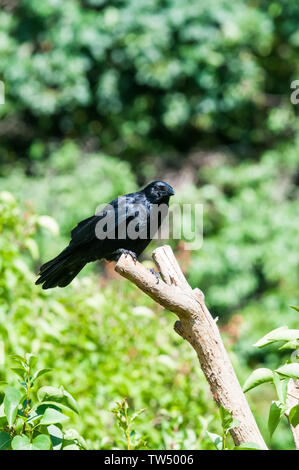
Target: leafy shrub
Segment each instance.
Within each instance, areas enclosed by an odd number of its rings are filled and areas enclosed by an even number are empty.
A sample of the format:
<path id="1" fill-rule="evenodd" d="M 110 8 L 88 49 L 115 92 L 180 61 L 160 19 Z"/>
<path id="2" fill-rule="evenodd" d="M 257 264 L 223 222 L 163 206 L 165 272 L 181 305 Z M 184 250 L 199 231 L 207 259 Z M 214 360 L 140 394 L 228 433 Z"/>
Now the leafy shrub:
<path id="1" fill-rule="evenodd" d="M 62 3 L 46 0 L 41 4 L 36 0 L 25 0 L 11 9 L 1 10 L 0 78 L 6 83 L 6 104 L 0 108 L 0 115 L 6 119 L 4 137 L 1 152 L 6 161 L 22 157 L 32 157 L 41 145 L 46 147 L 51 140 L 72 137 L 117 155 L 135 156 L 136 166 L 141 153 L 157 154 L 163 149 L 184 150 L 202 143 L 224 142 L 241 144 L 245 147 L 267 145 L 274 139 L 284 139 L 296 129 L 296 113 L 289 100 L 291 81 L 297 79 L 298 39 L 297 27 L 299 12 L 297 0 L 289 0 L 281 3 L 262 1 L 257 6 L 237 0 L 214 0 L 204 4 L 194 0 L 183 2 L 176 0 L 161 1 L 131 0 L 103 2 L 68 0 Z"/>
<path id="2" fill-rule="evenodd" d="M 266 368 L 260 368 L 253 371 L 244 384 L 243 389 L 246 392 L 264 383 L 270 383 L 274 384 L 278 399 L 272 402 L 269 413 L 268 424 L 268 430 L 271 439 L 281 419 L 287 414 L 290 424 L 296 427 L 299 423 L 299 405 L 297 404 L 290 409 L 287 404 L 288 386 L 289 379 L 299 380 L 299 364 L 296 360 L 298 355 L 299 337 L 299 329 L 290 329 L 285 326 L 276 329 L 268 333 L 255 344 L 255 347 L 262 348 L 271 344 L 275 345 L 277 348 L 280 343 L 279 350 L 293 350 L 292 356 L 285 364 L 281 365 L 274 370 Z M 299 311 L 299 309 L 294 307 L 295 310 Z"/>
<path id="3" fill-rule="evenodd" d="M 114 408 L 111 409 L 111 412 L 115 415 L 118 425 L 123 432 L 125 439 L 119 443 L 127 450 L 137 450 L 142 448 L 146 448 L 146 441 L 142 437 L 138 435 L 134 429 L 132 429 L 132 425 L 138 416 L 146 410 L 142 409 L 135 413 L 131 416 L 128 411 L 129 406 L 126 399 L 124 399 L 120 402 L 117 402 Z"/>
<path id="4" fill-rule="evenodd" d="M 77 405 L 74 399 L 62 386 L 58 388 L 46 386 L 37 389 L 37 383 L 39 378 L 51 369 L 38 369 L 34 372 L 37 358 L 30 353 L 23 357 L 17 355 L 12 357 L 18 365 L 11 370 L 21 379 L 18 386 L 7 386 L 1 395 L 0 414 L 0 449 L 5 450 L 9 449 L 18 450 L 73 450 L 86 449 L 86 445 L 83 439 L 76 431 L 71 429 L 66 431 L 63 426 L 69 418 L 63 411 L 68 410 L 78 413 Z"/>
<path id="5" fill-rule="evenodd" d="M 293 144 L 283 145 L 276 150 L 266 152 L 257 164 L 247 161 L 238 163 L 229 157 L 224 158 L 210 166 L 202 167 L 197 176 L 198 187 L 193 186 L 189 193 L 178 195 L 182 202 L 202 202 L 204 206 L 204 239 L 202 249 L 192 253 L 192 263 L 189 270 L 189 280 L 193 286 L 199 286 L 205 292 L 207 301 L 213 311 L 222 317 L 241 312 L 244 317 L 250 319 L 246 327 L 260 332 L 271 321 L 273 328 L 280 325 L 279 314 L 268 317 L 265 312 L 284 312 L 286 303 L 296 303 L 297 297 L 299 255 L 296 248 L 298 211 L 298 188 L 296 184 L 299 142 L 297 138 Z"/>

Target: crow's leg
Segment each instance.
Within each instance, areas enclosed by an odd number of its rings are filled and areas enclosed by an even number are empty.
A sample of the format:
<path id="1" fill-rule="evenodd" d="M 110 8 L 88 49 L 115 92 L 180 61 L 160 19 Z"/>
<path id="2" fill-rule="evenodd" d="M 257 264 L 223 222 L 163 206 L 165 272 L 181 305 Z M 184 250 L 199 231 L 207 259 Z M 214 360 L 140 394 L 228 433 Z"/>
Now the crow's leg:
<path id="1" fill-rule="evenodd" d="M 157 280 L 156 284 L 159 284 L 159 282 L 161 278 L 160 273 L 155 271 L 152 267 L 151 269 L 149 269 L 152 274 L 156 277 L 156 282 Z"/>
<path id="2" fill-rule="evenodd" d="M 124 254 L 125 254 L 126 259 L 128 255 L 130 255 L 135 263 L 136 263 L 137 259 L 137 256 L 135 252 L 121 248 L 117 250 L 112 254 L 115 256 L 115 260 L 118 261 L 123 253 Z"/>

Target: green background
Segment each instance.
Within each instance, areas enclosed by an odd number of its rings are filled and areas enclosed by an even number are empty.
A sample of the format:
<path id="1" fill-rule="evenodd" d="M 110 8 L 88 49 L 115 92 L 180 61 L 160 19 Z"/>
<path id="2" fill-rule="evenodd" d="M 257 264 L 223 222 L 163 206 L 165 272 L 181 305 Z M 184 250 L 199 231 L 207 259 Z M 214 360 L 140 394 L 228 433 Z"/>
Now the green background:
<path id="1" fill-rule="evenodd" d="M 113 276 L 112 269 L 98 265 L 90 266 L 67 289 L 44 292 L 34 284 L 38 267 L 66 245 L 71 228 L 80 220 L 91 215 L 98 204 L 135 189 L 154 179 L 164 179 L 176 189 L 175 203 L 204 203 L 204 242 L 201 250 L 188 252 L 182 243 L 170 241 L 191 285 L 203 289 L 208 307 L 214 316 L 219 316 L 223 336 L 241 383 L 258 366 L 275 367 L 288 357 L 270 347 L 260 351 L 251 345 L 270 330 L 285 324 L 296 329 L 299 317 L 287 305 L 298 304 L 298 265 L 299 105 L 291 104 L 291 82 L 299 78 L 299 5 L 297 0 L 280 1 L 199 0 L 63 0 L 26 0 L 0 3 L 0 79 L 5 83 L 5 104 L 0 106 L 0 330 L 3 346 L 1 376 L 10 379 L 8 354 L 32 352 L 39 356 L 39 366 L 53 367 L 52 383 L 65 386 L 79 401 L 80 417 L 71 417 L 72 425 L 81 432 L 91 449 L 115 448 L 120 433 L 110 410 L 114 403 L 126 396 L 132 409 L 147 408 L 138 419 L 138 430 L 147 437 L 149 448 L 212 449 L 205 431 L 220 432 L 218 413 L 192 349 L 173 332 L 174 315 L 164 311 L 127 282 Z M 267 443 L 273 448 L 294 448 L 287 422 L 282 422 L 270 443 L 266 428 L 268 408 L 275 395 L 270 385 L 264 385 L 247 395 Z M 153 243 L 143 257 L 149 261 Z"/>

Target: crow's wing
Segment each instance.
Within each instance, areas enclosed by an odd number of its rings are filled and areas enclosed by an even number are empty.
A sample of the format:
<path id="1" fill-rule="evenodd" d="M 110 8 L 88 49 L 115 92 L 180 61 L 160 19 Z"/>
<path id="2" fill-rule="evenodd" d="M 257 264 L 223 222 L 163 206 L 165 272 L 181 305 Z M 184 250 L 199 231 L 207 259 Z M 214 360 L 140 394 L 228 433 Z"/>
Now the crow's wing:
<path id="1" fill-rule="evenodd" d="M 83 245 L 88 244 L 98 239 L 100 242 L 100 238 L 97 235 L 97 224 L 102 221 L 99 231 L 103 225 L 107 223 L 107 228 L 104 233 L 106 237 L 112 236 L 117 233 L 117 229 L 121 229 L 125 224 L 125 226 L 138 215 L 135 209 L 135 200 L 132 194 L 118 198 L 109 203 L 99 214 L 90 217 L 80 222 L 71 232 L 71 240 L 70 245 L 73 249 Z"/>

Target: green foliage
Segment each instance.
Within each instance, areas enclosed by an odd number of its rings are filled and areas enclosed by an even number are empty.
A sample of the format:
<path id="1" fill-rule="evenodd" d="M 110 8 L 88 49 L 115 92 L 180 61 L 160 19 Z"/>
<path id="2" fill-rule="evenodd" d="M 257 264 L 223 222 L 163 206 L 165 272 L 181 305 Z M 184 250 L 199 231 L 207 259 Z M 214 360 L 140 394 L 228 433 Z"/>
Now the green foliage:
<path id="1" fill-rule="evenodd" d="M 258 163 L 246 162 L 229 165 L 229 158 L 216 160 L 214 166 L 202 168 L 198 176 L 201 187 L 183 197 L 183 201 L 204 202 L 204 241 L 202 249 L 192 255 L 193 263 L 189 271 L 189 279 L 194 286 L 200 285 L 211 308 L 221 315 L 241 309 L 244 316 L 250 320 L 250 329 L 260 331 L 263 323 L 273 321 L 272 327 L 279 326 L 279 315 L 273 316 L 270 321 L 264 313 L 276 310 L 280 313 L 291 298 L 295 303 L 297 296 L 299 255 L 296 246 L 297 223 L 299 212 L 297 201 L 298 188 L 293 182 L 297 175 L 299 142 L 297 138 L 295 143 L 274 151 L 266 152 Z"/>
<path id="2" fill-rule="evenodd" d="M 220 433 L 212 419 L 217 410 L 205 401 L 206 385 L 196 371 L 197 365 L 191 351 L 183 345 L 178 358 L 178 339 L 169 333 L 173 321 L 133 287 L 118 280 L 100 281 L 93 274 L 100 268 L 89 265 L 65 291 L 43 292 L 34 286 L 36 268 L 65 246 L 71 229 L 82 219 L 91 215 L 98 205 L 156 178 L 171 179 L 176 191 L 176 203 L 204 203 L 204 242 L 201 249 L 188 254 L 173 242 L 191 284 L 202 289 L 209 307 L 225 329 L 231 356 L 242 379 L 254 368 L 251 384 L 276 377 L 283 382 L 280 366 L 287 359 L 288 349 L 298 348 L 298 339 L 292 337 L 296 321 L 285 305 L 298 302 L 298 170 L 299 166 L 298 107 L 290 103 L 290 83 L 298 77 L 298 30 L 299 8 L 297 0 L 269 1 L 212 0 L 208 2 L 169 0 L 66 0 L 62 2 L 26 0 L 22 2 L 4 2 L 0 12 L 0 80 L 5 82 L 5 104 L 0 106 L 0 329 L 5 355 L 33 351 L 45 369 L 55 364 L 56 378 L 43 386 L 54 387 L 57 381 L 74 391 L 82 411 L 79 419 L 74 412 L 69 420 L 86 437 L 90 448 L 117 448 L 118 434 L 112 426 L 111 405 L 126 396 L 132 409 L 147 408 L 147 420 L 140 419 L 140 434 L 146 436 L 149 448 L 212 448 L 205 431 L 212 420 L 212 433 Z M 271 330 L 280 327 L 282 314 L 289 327 L 289 338 L 280 348 L 267 336 L 268 348 L 251 348 L 251 344 Z M 265 384 L 261 395 L 252 403 L 263 432 L 263 411 L 272 397 Z M 272 437 L 272 446 L 278 448 L 290 447 L 288 431 L 283 421 Z M 9 379 L 7 368 L 0 366 L 3 377 Z"/>
<path id="3" fill-rule="evenodd" d="M 228 450 L 227 441 L 228 435 L 230 430 L 238 426 L 239 426 L 239 422 L 235 419 L 233 417 L 231 412 L 220 405 L 220 415 L 222 427 L 222 436 L 212 433 L 207 432 L 208 436 L 212 441 L 217 451 L 218 450 Z"/>
<path id="4" fill-rule="evenodd" d="M 138 416 L 146 410 L 142 409 L 135 413 L 131 416 L 129 416 L 128 411 L 129 406 L 126 399 L 124 399 L 120 402 L 117 402 L 115 407 L 110 410 L 115 415 L 118 425 L 123 431 L 125 437 L 125 441 L 120 441 L 121 444 L 123 444 L 126 450 L 136 450 L 146 448 L 146 441 L 142 437 L 138 435 L 134 429 L 132 429 L 132 425 Z"/>
<path id="5" fill-rule="evenodd" d="M 246 392 L 265 382 L 270 382 L 274 384 L 278 398 L 278 401 L 272 401 L 270 408 L 268 420 L 268 427 L 270 439 L 284 415 L 288 412 L 289 421 L 293 426 L 298 420 L 298 405 L 293 406 L 289 411 L 287 406 L 288 384 L 290 379 L 299 380 L 299 363 L 287 361 L 288 363 L 280 366 L 274 371 L 264 368 L 255 370 L 247 379 L 243 387 L 243 391 Z M 298 346 L 299 334 L 299 330 L 291 330 L 284 326 L 268 333 L 255 344 L 254 347 L 262 348 L 273 343 L 277 346 L 277 344 L 286 343 L 278 349 L 284 349 L 286 344 L 288 345 L 287 349 L 292 349 L 296 350 Z M 291 359 L 296 359 L 293 352 Z"/>
<path id="6" fill-rule="evenodd" d="M 138 157 L 141 151 L 155 153 L 163 149 L 186 149 L 203 141 L 210 142 L 221 141 L 246 145 L 266 145 L 273 139 L 282 138 L 299 127 L 295 112 L 289 100 L 290 82 L 298 77 L 298 36 L 297 29 L 299 10 L 297 0 L 285 0 L 281 4 L 264 0 L 256 6 L 247 1 L 231 0 L 214 0 L 204 4 L 195 0 L 184 2 L 177 0 L 160 1 L 130 0 L 103 2 L 68 0 L 62 3 L 46 0 L 40 5 L 38 1 L 27 0 L 1 11 L 0 77 L 6 84 L 6 104 L 0 108 L 1 116 L 10 124 L 1 151 L 6 161 L 18 158 L 20 142 L 27 158 L 37 159 L 42 157 L 52 138 L 76 137 L 110 153 Z"/>
<path id="7" fill-rule="evenodd" d="M 251 442 L 244 443 L 239 446 L 232 446 L 228 443 L 229 431 L 234 428 L 239 426 L 238 420 L 234 419 L 231 412 L 222 406 L 219 407 L 222 429 L 222 435 L 220 435 L 206 431 L 209 438 L 213 443 L 217 451 L 218 450 L 258 450 L 260 449 L 259 445 Z"/>
<path id="8" fill-rule="evenodd" d="M 264 368 L 259 368 L 252 372 L 252 373 L 248 378 L 244 384 L 243 389 L 244 393 L 255 387 L 263 383 L 269 382 L 273 382 L 273 373 L 270 369 Z"/>
<path id="9" fill-rule="evenodd" d="M 299 405 L 296 405 L 292 407 L 289 413 L 289 420 L 290 424 L 294 427 L 298 426 L 299 422 Z"/>
<path id="10" fill-rule="evenodd" d="M 5 387 L 0 406 L 0 449 L 5 450 L 64 450 L 70 446 L 77 449 L 86 449 L 86 445 L 83 439 L 73 430 L 74 435 L 71 439 L 68 432 L 64 431 L 64 423 L 70 419 L 64 412 L 68 410 L 77 411 L 76 403 L 72 396 L 63 388 L 46 387 L 38 388 L 37 382 L 40 377 L 50 371 L 50 369 L 39 369 L 34 372 L 37 357 L 27 353 L 26 356 L 15 355 L 11 357 L 19 366 L 11 369 L 19 378 L 19 384 Z M 45 393 L 45 389 L 51 388 L 51 393 Z"/>

